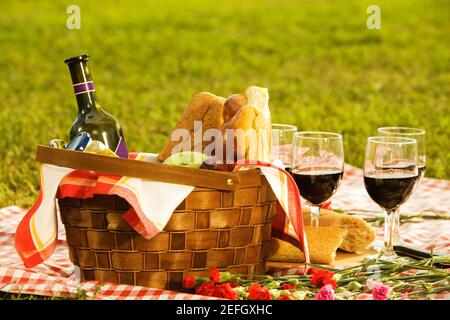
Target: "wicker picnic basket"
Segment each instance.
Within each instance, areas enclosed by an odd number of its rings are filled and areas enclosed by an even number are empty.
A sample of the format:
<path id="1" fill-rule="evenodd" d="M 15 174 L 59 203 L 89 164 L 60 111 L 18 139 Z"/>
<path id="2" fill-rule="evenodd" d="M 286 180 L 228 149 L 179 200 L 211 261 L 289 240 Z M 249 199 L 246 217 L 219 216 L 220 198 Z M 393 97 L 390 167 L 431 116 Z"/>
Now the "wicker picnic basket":
<path id="1" fill-rule="evenodd" d="M 117 196 L 99 195 L 87 199 L 67 198 L 58 200 L 61 218 L 65 227 L 70 259 L 79 268 L 82 280 L 96 280 L 102 282 L 111 282 L 165 289 L 182 289 L 183 277 L 188 274 L 207 276 L 211 267 L 216 266 L 220 270 L 243 274 L 264 272 L 267 246 L 271 236 L 271 224 L 275 214 L 276 199 L 268 182 L 258 169 L 231 173 L 186 168 L 126 159 L 113 158 L 104 156 L 38 146 L 37 159 L 41 162 L 65 167 L 96 171 L 107 174 L 124 175 L 195 186 L 194 190 L 179 206 L 173 213 L 164 230 L 148 241 L 131 228 L 122 218 L 122 214 L 130 209 L 130 205 L 123 199 Z"/>

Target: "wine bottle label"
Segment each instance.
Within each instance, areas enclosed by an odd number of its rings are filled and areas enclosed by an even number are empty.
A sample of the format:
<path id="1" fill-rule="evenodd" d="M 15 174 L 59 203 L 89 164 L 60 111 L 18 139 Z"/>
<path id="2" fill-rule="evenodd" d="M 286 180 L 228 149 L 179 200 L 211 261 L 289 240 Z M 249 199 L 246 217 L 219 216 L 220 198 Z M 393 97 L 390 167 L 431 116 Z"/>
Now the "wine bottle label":
<path id="1" fill-rule="evenodd" d="M 79 83 L 74 85 L 73 84 L 75 96 L 76 95 L 81 94 L 86 92 L 95 91 L 95 89 L 93 81 L 90 81 L 88 82 Z"/>

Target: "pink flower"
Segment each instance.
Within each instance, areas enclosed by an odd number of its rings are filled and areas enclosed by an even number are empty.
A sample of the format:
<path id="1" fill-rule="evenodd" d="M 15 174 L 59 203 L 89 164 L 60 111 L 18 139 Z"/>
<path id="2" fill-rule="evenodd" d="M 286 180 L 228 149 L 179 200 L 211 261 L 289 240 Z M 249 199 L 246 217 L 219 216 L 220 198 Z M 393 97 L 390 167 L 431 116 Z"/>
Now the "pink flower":
<path id="1" fill-rule="evenodd" d="M 365 284 L 366 289 L 371 290 L 372 295 L 373 299 L 378 300 L 388 300 L 391 289 L 388 285 L 385 285 L 381 283 L 369 278 L 368 280 L 367 278 L 366 286 Z"/>
<path id="2" fill-rule="evenodd" d="M 366 283 L 365 287 L 370 290 L 371 290 L 375 287 L 380 284 L 380 283 L 370 278 L 368 278 L 366 282 Z"/>
<path id="3" fill-rule="evenodd" d="M 391 290 L 392 289 L 388 286 L 380 283 L 375 286 L 372 291 L 373 298 L 376 300 L 388 300 L 389 298 L 389 294 Z"/>
<path id="4" fill-rule="evenodd" d="M 322 287 L 317 294 L 315 299 L 318 300 L 334 300 L 334 290 L 332 285 L 331 284 L 327 284 Z"/>

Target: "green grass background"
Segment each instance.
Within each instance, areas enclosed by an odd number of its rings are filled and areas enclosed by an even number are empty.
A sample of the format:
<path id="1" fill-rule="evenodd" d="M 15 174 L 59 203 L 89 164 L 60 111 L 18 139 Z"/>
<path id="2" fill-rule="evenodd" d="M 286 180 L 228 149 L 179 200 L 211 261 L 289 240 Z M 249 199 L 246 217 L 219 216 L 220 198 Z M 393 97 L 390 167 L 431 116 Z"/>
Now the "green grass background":
<path id="1" fill-rule="evenodd" d="M 69 75 L 63 58 L 88 52 L 91 56 L 90 64 L 101 105 L 120 120 L 130 149 L 150 152 L 160 150 L 167 136 L 192 96 L 199 91 L 209 91 L 223 96 L 242 91 L 250 85 L 267 86 L 270 91 L 270 105 L 273 121 L 297 124 L 301 130 L 322 130 L 342 132 L 345 140 L 346 161 L 361 167 L 366 137 L 375 134 L 377 127 L 391 125 L 415 126 L 427 129 L 427 177 L 450 178 L 449 128 L 450 124 L 449 93 L 450 89 L 449 1 L 389 1 L 373 0 L 325 1 L 321 0 L 287 1 L 145 1 L 8 1 L 2 0 L 0 9 L 0 207 L 15 204 L 26 207 L 32 205 L 38 190 L 38 164 L 33 160 L 37 143 L 46 144 L 50 139 L 66 137 L 77 110 Z M 381 7 L 382 30 L 366 29 L 366 7 L 374 3 Z M 81 30 L 67 30 L 66 25 L 66 7 L 75 3 L 81 7 Z"/>

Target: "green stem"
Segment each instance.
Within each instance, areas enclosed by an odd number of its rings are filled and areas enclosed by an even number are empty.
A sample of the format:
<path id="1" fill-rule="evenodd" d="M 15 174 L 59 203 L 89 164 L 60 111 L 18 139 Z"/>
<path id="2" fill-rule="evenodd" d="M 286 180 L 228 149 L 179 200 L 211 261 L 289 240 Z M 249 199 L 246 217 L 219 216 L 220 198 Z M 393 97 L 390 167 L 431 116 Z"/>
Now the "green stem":
<path id="1" fill-rule="evenodd" d="M 423 275 L 415 275 L 391 278 L 388 280 L 400 280 L 405 281 L 403 280 L 420 279 L 429 279 L 442 278 L 446 278 L 450 275 L 446 274 L 425 274 Z"/>
<path id="2" fill-rule="evenodd" d="M 438 293 L 448 291 L 450 291 L 450 286 L 444 286 L 446 287 L 442 287 L 434 289 L 430 291 L 424 290 L 417 291 L 409 293 L 408 296 L 413 296 L 426 295 Z"/>

